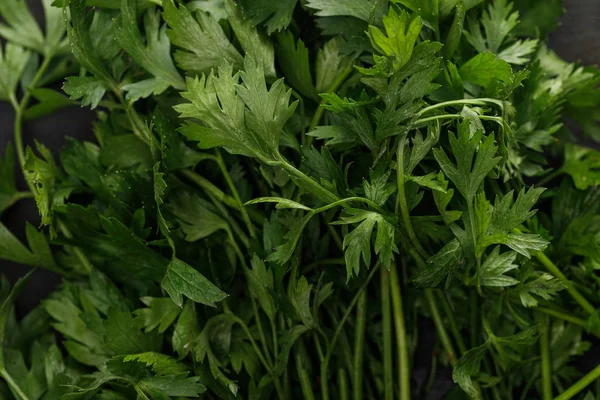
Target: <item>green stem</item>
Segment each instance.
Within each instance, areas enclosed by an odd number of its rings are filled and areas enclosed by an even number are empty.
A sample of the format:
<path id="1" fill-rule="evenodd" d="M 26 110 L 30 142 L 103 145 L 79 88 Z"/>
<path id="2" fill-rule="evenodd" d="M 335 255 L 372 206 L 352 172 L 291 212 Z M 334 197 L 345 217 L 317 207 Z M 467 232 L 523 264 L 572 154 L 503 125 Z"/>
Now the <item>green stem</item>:
<path id="1" fill-rule="evenodd" d="M 234 198 L 226 194 L 214 184 L 202 176 L 195 172 L 191 170 L 184 169 L 178 172 L 194 183 L 200 188 L 205 190 L 210 193 L 217 199 L 229 207 L 233 209 L 238 209 L 238 204 Z"/>
<path id="2" fill-rule="evenodd" d="M 460 332 L 455 318 L 453 317 L 455 313 L 452 309 L 444 293 L 440 290 L 436 290 L 436 294 L 437 293 L 444 312 L 448 318 L 450 325 L 451 330 L 458 347 L 460 354 L 464 354 L 467 350 L 463 337 Z"/>
<path id="3" fill-rule="evenodd" d="M 469 297 L 470 305 L 470 327 L 469 331 L 470 335 L 470 341 L 471 347 L 477 347 L 477 334 L 478 330 L 477 317 L 479 306 L 478 308 L 477 300 L 478 300 L 476 291 L 470 289 Z"/>
<path id="4" fill-rule="evenodd" d="M 535 310 L 551 316 L 553 316 L 563 320 L 574 324 L 583 327 L 587 325 L 585 320 L 564 312 L 557 310 L 549 308 L 543 307 L 536 307 Z"/>
<path id="5" fill-rule="evenodd" d="M 345 259 L 343 258 L 337 258 L 333 259 L 330 259 L 318 260 L 314 262 L 309 264 L 303 268 L 302 273 L 304 275 L 311 271 L 318 266 L 323 265 L 345 265 Z"/>
<path id="6" fill-rule="evenodd" d="M 256 236 L 256 232 L 248 214 L 247 210 L 244 206 L 236 186 L 231 177 L 224 162 L 220 151 L 216 148 L 216 161 L 223 175 L 236 203 L 249 232 L 249 233 L 252 238 Z"/>
<path id="7" fill-rule="evenodd" d="M 353 353 L 353 368 L 352 372 L 353 376 L 352 382 L 353 386 L 353 396 L 354 400 L 363 400 L 363 370 L 364 350 L 365 332 L 366 318 L 367 300 L 366 291 L 363 291 L 358 299 L 356 310 L 355 337 Z"/>
<path id="8" fill-rule="evenodd" d="M 17 400 L 29 400 L 29 398 L 22 390 L 13 379 L 11 375 L 3 368 L 1 369 L 0 370 L 0 376 L 2 376 L 13 393 L 17 398 Z"/>
<path id="9" fill-rule="evenodd" d="M 349 400 L 348 386 L 348 382 L 346 374 L 346 372 L 343 368 L 339 368 L 338 371 L 338 377 L 339 399 L 342 400 Z"/>
<path id="10" fill-rule="evenodd" d="M 421 256 L 428 258 L 427 252 L 426 252 L 418 239 L 411 223 L 405 189 L 404 158 L 404 152 L 406 140 L 406 135 L 403 135 L 399 141 L 397 151 L 397 189 L 398 191 L 395 210 L 396 214 L 401 213 L 405 228 L 412 244 Z"/>
<path id="11" fill-rule="evenodd" d="M 297 371 L 301 387 L 302 392 L 305 400 L 316 400 L 312 389 L 311 379 L 306 367 L 308 364 L 306 358 L 306 350 L 304 344 L 304 342 L 300 339 L 296 350 L 294 356 Z"/>
<path id="12" fill-rule="evenodd" d="M 595 381 L 595 380 L 600 378 L 600 364 L 591 371 L 570 387 L 553 400 L 566 400 L 570 399 L 586 388 L 589 385 Z"/>
<path id="13" fill-rule="evenodd" d="M 337 196 L 322 186 L 315 180 L 302 172 L 295 167 L 284 160 L 283 160 L 270 163 L 271 166 L 280 167 L 286 170 L 300 180 L 306 187 L 310 188 L 312 193 L 324 201 L 331 202 L 335 202 L 340 200 Z"/>
<path id="14" fill-rule="evenodd" d="M 392 268 L 390 272 L 390 287 L 393 310 L 393 314 L 396 334 L 398 357 L 398 379 L 400 400 L 410 400 L 410 375 L 408 351 L 408 345 L 402 300 L 401 289 L 396 268 Z"/>
<path id="15" fill-rule="evenodd" d="M 536 183 L 536 187 L 541 187 L 550 181 L 563 174 L 564 172 L 561 167 L 561 169 L 558 169 L 547 175 L 538 182 Z"/>
<path id="16" fill-rule="evenodd" d="M 270 353 L 268 349 L 268 343 L 265 336 L 263 327 L 256 301 L 255 296 L 250 296 L 251 301 L 254 315 L 257 325 L 261 341 L 263 347 L 264 353 L 269 360 L 272 360 Z M 232 233 L 228 231 L 229 238 L 235 252 L 239 259 L 243 269 L 245 277 L 249 282 L 249 277 L 248 266 L 243 255 L 240 248 L 236 243 Z"/>
<path id="17" fill-rule="evenodd" d="M 390 292 L 389 271 L 382 267 L 381 272 L 382 322 L 383 348 L 383 361 L 384 371 L 383 375 L 384 383 L 384 400 L 393 400 L 393 361 L 392 357 L 393 353 L 392 346 L 392 336 L 391 313 Z"/>
<path id="18" fill-rule="evenodd" d="M 540 337 L 541 374 L 542 380 L 542 400 L 552 400 L 552 372 L 550 355 L 548 330 L 547 321 L 547 317 L 537 313 L 536 318 L 542 325 L 543 332 Z"/>
<path id="19" fill-rule="evenodd" d="M 439 337 L 445 350 L 450 363 L 454 367 L 456 363 L 456 354 L 447 332 L 444 326 L 439 310 L 435 301 L 434 295 L 432 289 L 425 289 L 425 295 L 428 302 L 434 323 Z"/>
<path id="20" fill-rule="evenodd" d="M 420 116 L 430 111 L 441 108 L 449 106 L 460 105 L 486 105 L 489 103 L 495 104 L 502 109 L 504 106 L 503 102 L 499 100 L 491 98 L 478 98 L 474 99 L 466 99 L 454 100 L 438 103 L 424 108 L 417 113 L 417 116 Z"/>
<path id="21" fill-rule="evenodd" d="M 553 262 L 542 252 L 538 252 L 536 256 L 541 263 L 545 266 L 547 270 L 561 281 L 566 288 L 567 291 L 572 297 L 588 314 L 592 314 L 595 310 L 595 307 L 588 302 L 572 284 Z"/>
<path id="22" fill-rule="evenodd" d="M 321 388 L 322 400 L 329 400 L 328 373 L 328 369 L 329 361 L 335 348 L 335 345 L 342 331 L 344 325 L 356 304 L 361 293 L 365 291 L 369 283 L 377 271 L 380 265 L 378 261 L 370 272 L 366 279 L 358 290 L 349 304 L 342 318 L 337 325 L 337 326 L 324 359 L 321 365 Z"/>

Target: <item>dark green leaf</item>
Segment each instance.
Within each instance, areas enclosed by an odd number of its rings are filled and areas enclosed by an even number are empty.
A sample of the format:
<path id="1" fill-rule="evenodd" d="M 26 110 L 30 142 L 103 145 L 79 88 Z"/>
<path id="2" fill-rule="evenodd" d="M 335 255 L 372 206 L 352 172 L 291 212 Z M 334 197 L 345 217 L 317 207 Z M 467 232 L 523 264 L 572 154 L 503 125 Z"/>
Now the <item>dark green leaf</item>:
<path id="1" fill-rule="evenodd" d="M 166 274 L 162 281 L 162 285 L 172 299 L 179 307 L 183 307 L 183 295 L 196 302 L 210 306 L 215 308 L 215 303 L 220 301 L 227 297 L 227 294 L 222 291 L 213 284 L 201 274 L 189 265 L 178 259 L 174 258 L 169 264 Z"/>

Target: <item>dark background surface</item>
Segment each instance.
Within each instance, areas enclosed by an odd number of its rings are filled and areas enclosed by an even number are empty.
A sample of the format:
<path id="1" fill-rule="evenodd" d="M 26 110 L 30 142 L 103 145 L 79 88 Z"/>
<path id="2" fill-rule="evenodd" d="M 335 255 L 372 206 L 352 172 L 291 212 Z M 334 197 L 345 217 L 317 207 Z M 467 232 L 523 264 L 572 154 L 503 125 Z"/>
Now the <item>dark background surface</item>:
<path id="1" fill-rule="evenodd" d="M 571 62 L 578 61 L 585 65 L 600 64 L 600 0 L 564 0 L 566 12 L 561 19 L 561 27 L 551 35 L 550 45 L 560 56 Z M 64 143 L 66 136 L 80 139 L 93 140 L 91 128 L 94 117 L 94 113 L 87 109 L 74 107 L 62 110 L 50 116 L 24 124 L 23 138 L 26 145 L 31 145 L 35 139 L 41 142 L 57 154 Z M 18 301 L 18 312 L 22 315 L 38 304 L 40 300 L 46 297 L 60 281 L 59 276 L 43 270 L 38 270 L 32 277 Z M 5 212 L 1 221 L 21 240 L 25 238 L 24 230 L 26 221 L 30 221 L 35 225 L 39 224 L 39 216 L 33 200 L 24 200 Z M 14 115 L 10 103 L 0 103 L 0 154 L 3 154 L 8 143 L 13 141 L 13 131 Z M 28 271 L 28 267 L 0 260 L 0 273 L 8 277 L 13 282 Z M 436 393 L 430 393 L 430 398 L 436 398 L 452 385 L 450 376 L 442 370 L 434 386 Z M 425 342 L 434 342 L 434 329 L 432 325 L 419 328 Z M 37 19 L 42 20 L 40 0 L 27 0 Z M 22 178 L 18 177 L 20 189 L 26 190 L 26 186 Z M 595 360 L 589 360 L 590 365 L 581 365 L 583 370 L 595 365 Z M 416 368 L 415 375 L 426 373 L 426 369 Z M 430 360 L 421 360 L 428 365 Z"/>

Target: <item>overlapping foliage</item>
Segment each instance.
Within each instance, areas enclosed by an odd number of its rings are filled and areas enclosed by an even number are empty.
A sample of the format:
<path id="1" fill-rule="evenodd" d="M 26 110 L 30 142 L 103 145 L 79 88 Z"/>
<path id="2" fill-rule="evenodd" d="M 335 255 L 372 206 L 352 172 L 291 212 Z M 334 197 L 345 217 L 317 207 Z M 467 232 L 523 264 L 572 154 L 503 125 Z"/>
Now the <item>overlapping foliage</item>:
<path id="1" fill-rule="evenodd" d="M 23 400 L 84 399 L 351 399 L 427 398 L 436 378 L 436 365 L 451 368 L 455 386 L 445 398 L 513 399 L 584 396 L 587 384 L 597 381 L 584 399 L 599 399 L 599 367 L 586 377 L 573 365 L 599 335 L 600 203 L 599 152 L 583 144 L 598 140 L 599 71 L 563 62 L 545 44 L 562 10 L 556 1 L 406 0 L 240 0 L 44 0 L 45 31 L 40 28 L 23 0 L 1 0 L 0 97 L 15 108 L 15 153 L 10 145 L 0 163 L 0 215 L 19 201 L 33 196 L 41 216 L 40 228 L 27 224 L 27 243 L 22 243 L 0 222 L 0 258 L 53 271 L 64 278 L 60 287 L 29 314 L 18 320 L 12 306 L 27 278 L 12 287 L 2 281 L 0 320 L 0 397 Z M 73 105 L 97 109 L 93 143 L 67 139 L 58 158 L 41 143 L 23 148 L 24 122 Z M 438 334 L 434 345 L 424 343 L 418 326 L 430 318 Z M 585 138 L 574 136 L 562 123 L 566 115 L 585 128 Z M 17 189 L 15 163 L 25 176 L 29 190 Z M 415 360 L 429 358 L 424 380 Z"/>

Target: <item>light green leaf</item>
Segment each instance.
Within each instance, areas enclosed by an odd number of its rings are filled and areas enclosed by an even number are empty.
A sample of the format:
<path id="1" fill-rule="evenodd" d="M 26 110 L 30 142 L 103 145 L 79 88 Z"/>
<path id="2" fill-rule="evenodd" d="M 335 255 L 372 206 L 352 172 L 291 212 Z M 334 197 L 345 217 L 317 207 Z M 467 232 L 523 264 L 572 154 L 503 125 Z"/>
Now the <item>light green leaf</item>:
<path id="1" fill-rule="evenodd" d="M 62 94 L 54 90 L 45 88 L 38 88 L 30 90 L 31 94 L 39 103 L 29 107 L 24 114 L 25 119 L 34 119 L 49 115 L 63 108 L 73 105 L 73 102 L 68 98 Z"/>
<path id="2" fill-rule="evenodd" d="M 351 58 L 341 53 L 341 48 L 344 42 L 341 37 L 337 37 L 331 40 L 330 40 L 318 51 L 316 59 L 316 79 L 315 86 L 317 93 L 324 93 L 332 90 L 332 86 L 343 72 L 352 66 L 352 58 Z"/>
<path id="3" fill-rule="evenodd" d="M 158 332 L 161 333 L 165 331 L 175 320 L 178 316 L 181 310 L 170 298 L 142 297 L 140 300 L 148 307 L 135 310 L 136 318 L 148 333 L 158 327 Z"/>
<path id="4" fill-rule="evenodd" d="M 500 254 L 499 249 L 497 245 L 487 257 L 481 266 L 479 273 L 479 277 L 481 285 L 486 286 L 511 286 L 519 283 L 518 279 L 504 275 L 504 273 L 518 268 L 518 265 L 514 263 L 517 254 L 513 252 L 508 252 Z"/>
<path id="5" fill-rule="evenodd" d="M 375 178 L 371 179 L 370 183 L 365 179 L 363 177 L 363 187 L 365 194 L 366 198 L 374 202 L 380 206 L 383 206 L 391 195 L 397 190 L 397 186 L 393 183 L 388 181 L 390 174 L 389 170 L 388 173 L 385 173 Z"/>
<path id="6" fill-rule="evenodd" d="M 376 0 L 308 0 L 306 4 L 308 7 L 316 10 L 316 15 L 321 17 L 336 16 L 352 16 L 363 20 L 369 22 L 371 14 L 376 5 Z"/>
<path id="7" fill-rule="evenodd" d="M 189 373 L 189 369 L 187 366 L 164 354 L 153 352 L 142 353 L 126 355 L 122 358 L 124 362 L 137 362 L 145 364 L 146 367 L 150 367 L 158 376 L 169 375 L 175 375 Z M 167 300 L 173 304 L 170 299 L 164 299 Z"/>
<path id="8" fill-rule="evenodd" d="M 466 12 L 464 2 L 463 0 L 457 0 L 455 8 L 456 9 L 454 18 L 452 24 L 448 33 L 446 41 L 444 47 L 444 55 L 447 60 L 451 60 L 452 56 L 458 47 L 460 43 L 463 31 L 464 20 Z"/>
<path id="9" fill-rule="evenodd" d="M 148 390 L 152 393 L 161 393 L 168 396 L 199 397 L 200 394 L 206 392 L 206 387 L 197 381 L 201 378 L 197 377 L 187 377 L 187 373 L 167 376 L 158 376 L 147 378 L 140 380 L 138 384 L 142 390 Z"/>
<path id="10" fill-rule="evenodd" d="M 420 186 L 430 188 L 430 189 L 444 193 L 447 191 L 447 186 L 448 182 L 443 179 L 443 175 L 441 181 L 439 178 L 441 173 L 433 172 L 423 176 L 406 175 L 405 177 L 406 181 L 410 181 L 414 182 Z"/>
<path id="11" fill-rule="evenodd" d="M 166 25 L 160 26 L 160 12 L 149 10 L 144 15 L 145 40 L 138 28 L 136 10 L 137 0 L 123 0 L 119 18 L 115 22 L 117 39 L 124 50 L 143 68 L 161 82 L 154 84 L 153 89 L 156 91 L 169 85 L 182 90 L 186 85 L 172 62 L 170 51 L 170 43 L 167 37 Z M 137 94 L 141 91 L 140 87 L 135 87 Z M 148 92 L 147 84 L 143 91 Z"/>
<path id="12" fill-rule="evenodd" d="M 170 197 L 167 204 L 165 205 L 165 209 L 172 213 L 176 217 L 181 229 L 185 235 L 185 239 L 191 243 L 211 235 L 219 230 L 229 231 L 229 226 L 227 222 L 213 211 L 211 205 L 202 199 L 195 195 L 183 191 Z"/>
<path id="13" fill-rule="evenodd" d="M 32 49 L 40 52 L 44 52 L 45 42 L 44 36 L 37 22 L 31 13 L 25 0 L 2 0 L 0 3 L 0 15 L 5 23 L 0 23 L 0 35 L 8 41 L 14 44 Z"/>
<path id="14" fill-rule="evenodd" d="M 445 174 L 455 185 L 459 191 L 470 204 L 479 190 L 481 184 L 486 176 L 496 165 L 500 161 L 500 157 L 495 157 L 497 148 L 494 144 L 494 136 L 492 135 L 482 139 L 482 133 L 478 132 L 472 136 L 470 134 L 470 121 L 466 120 L 458 125 L 458 137 L 450 132 L 449 137 L 450 144 L 457 164 L 452 163 L 443 149 L 439 148 L 433 150 L 434 156 Z"/>
<path id="15" fill-rule="evenodd" d="M 72 52 L 75 57 L 84 68 L 88 71 L 98 80 L 104 83 L 105 86 L 114 90 L 118 90 L 118 86 L 108 69 L 106 63 L 101 59 L 101 54 L 95 46 L 90 33 L 91 20 L 86 18 L 86 4 L 84 0 L 71 0 L 70 2 L 68 15 L 66 7 L 64 10 L 65 16 L 70 15 L 71 23 L 67 25 L 67 32 Z M 131 29 L 137 30 L 137 21 Z M 85 91 L 89 94 L 89 89 Z M 96 98 L 97 96 L 91 98 Z"/>
<path id="16" fill-rule="evenodd" d="M 419 36 L 422 26 L 421 20 L 418 15 L 411 16 L 402 8 L 398 14 L 394 7 L 390 7 L 388 15 L 383 17 L 383 25 L 387 34 L 385 34 L 377 27 L 369 25 L 368 35 L 373 46 L 378 52 L 383 54 L 391 59 L 394 71 L 399 71 L 411 58 L 416 41 Z"/>
<path id="17" fill-rule="evenodd" d="M 274 289 L 273 274 L 272 270 L 268 270 L 263 260 L 261 260 L 255 253 L 250 263 L 252 267 L 247 274 L 249 287 L 253 297 L 257 298 L 261 307 L 270 320 L 274 322 L 275 314 L 276 310 L 274 301 L 269 292 Z"/>
<path id="18" fill-rule="evenodd" d="M 284 237 L 285 241 L 282 245 L 277 246 L 276 250 L 268 256 L 266 260 L 276 262 L 283 266 L 291 257 L 302 235 L 304 229 L 314 214 L 313 212 L 308 212 L 300 221 L 296 221 L 288 232 Z"/>
<path id="19" fill-rule="evenodd" d="M 189 121 L 181 130 L 188 138 L 199 141 L 200 148 L 223 147 L 232 153 L 256 157 L 264 162 L 273 162 L 280 159 L 279 150 L 279 138 L 285 124 L 294 112 L 297 102 L 289 105 L 290 91 L 285 88 L 281 79 L 276 81 L 268 90 L 262 65 L 247 56 L 245 60 L 245 71 L 232 76 L 233 70 L 231 65 L 219 68 L 218 77 L 211 75 L 197 79 L 187 79 L 188 91 L 181 94 L 192 103 L 178 105 L 174 108 L 185 117 L 196 118 L 203 122 L 205 127 Z M 237 84 L 241 75 L 242 84 Z"/>
<path id="20" fill-rule="evenodd" d="M 502 232 L 508 233 L 509 232 L 534 216 L 537 210 L 530 210 L 536 203 L 539 197 L 545 190 L 544 188 L 531 188 L 528 190 L 522 189 L 519 193 L 516 200 L 514 200 L 514 195 L 512 190 L 502 197 L 496 197 L 490 222 L 488 233 L 492 234 Z"/>
<path id="21" fill-rule="evenodd" d="M 6 227 L 5 225 L 0 222 L 0 259 L 3 259 L 35 267 L 40 267 L 51 270 L 58 271 L 59 268 L 54 261 L 51 250 L 46 238 L 42 232 L 38 232 L 31 224 L 27 223 L 26 228 L 28 243 L 32 250 L 27 249 Z"/>
<path id="22" fill-rule="evenodd" d="M 200 333 L 195 306 L 192 301 L 186 300 L 184 305 L 175 324 L 172 337 L 172 345 L 174 350 L 179 354 L 180 358 L 185 357 L 192 349 L 193 342 L 194 342 Z"/>
<path id="23" fill-rule="evenodd" d="M 305 277 L 301 276 L 298 280 L 295 286 L 292 287 L 289 293 L 290 302 L 296 311 L 302 322 L 305 326 L 309 328 L 313 327 L 314 323 L 310 305 L 310 299 L 312 291 L 312 285 L 309 285 Z"/>
<path id="24" fill-rule="evenodd" d="M 67 77 L 62 89 L 69 95 L 71 100 L 75 100 L 82 99 L 82 106 L 90 106 L 92 110 L 97 107 L 106 92 L 107 88 L 105 83 L 93 77 L 81 77 L 74 76 L 70 77 Z"/>
<path id="25" fill-rule="evenodd" d="M 29 52 L 18 46 L 11 43 L 7 43 L 3 51 L 1 43 L 0 46 L 0 100 L 8 100 L 17 94 L 15 92 L 19 81 L 24 72 L 30 56 Z"/>
<path id="26" fill-rule="evenodd" d="M 557 293 L 565 288 L 563 284 L 558 279 L 547 273 L 538 273 L 533 276 L 533 279 L 529 279 L 517 286 L 514 290 L 519 296 L 522 304 L 526 307 L 536 307 L 538 304 L 538 300 L 535 296 L 547 301 L 551 300 Z"/>
<path id="27" fill-rule="evenodd" d="M 103 323 L 105 331 L 104 340 L 106 346 L 112 350 L 117 355 L 123 355 L 140 353 L 144 353 L 150 351 L 159 351 L 162 343 L 162 337 L 155 332 L 151 333 L 143 333 L 134 323 L 134 319 L 132 315 L 129 311 L 122 310 L 112 306 L 108 311 L 107 318 Z"/>
<path id="28" fill-rule="evenodd" d="M 301 39 L 296 40 L 290 31 L 281 32 L 277 37 L 277 44 L 275 48 L 277 56 L 278 63 L 286 79 L 286 82 L 304 96 L 313 99 L 318 100 L 318 94 L 314 86 L 311 70 L 308 50 Z"/>
<path id="29" fill-rule="evenodd" d="M 283 0 L 279 1 L 265 0 L 242 0 L 241 3 L 243 5 L 244 11 L 251 19 L 254 24 L 262 24 L 266 26 L 269 35 L 276 31 L 280 31 L 286 28 L 290 24 L 297 1 L 298 0 Z"/>
<path id="30" fill-rule="evenodd" d="M 476 398 L 479 392 L 473 382 L 473 377 L 480 373 L 481 362 L 491 342 L 487 341 L 484 344 L 466 351 L 457 362 L 452 374 L 453 380 L 456 383 L 471 397 Z"/>
<path id="31" fill-rule="evenodd" d="M 486 52 L 475 56 L 463 64 L 459 69 L 459 73 L 463 81 L 470 82 L 481 86 L 486 87 L 495 79 L 506 83 L 510 83 L 512 78 L 512 70 L 509 64 L 492 53 Z"/>
<path id="32" fill-rule="evenodd" d="M 228 21 L 234 31 L 236 36 L 245 52 L 254 58 L 258 63 L 262 63 L 264 71 L 267 77 L 276 77 L 274 61 L 274 49 L 270 39 L 257 30 L 255 26 L 250 20 L 245 18 L 239 6 L 232 0 L 225 0 L 225 9 L 229 17 Z"/>
<path id="33" fill-rule="evenodd" d="M 157 78 L 151 78 L 123 86 L 122 89 L 126 92 L 126 96 L 127 100 L 134 102 L 142 98 L 146 98 L 152 95 L 158 95 L 162 93 L 169 88 L 171 84 L 164 80 Z"/>
<path id="34" fill-rule="evenodd" d="M 531 252 L 543 251 L 548 245 L 548 241 L 536 234 L 512 234 L 495 234 L 488 236 L 482 240 L 482 246 L 486 247 L 492 244 L 503 244 L 520 254 L 528 258 L 531 258 Z"/>
<path id="35" fill-rule="evenodd" d="M 538 39 L 526 39 L 524 40 L 519 40 L 514 43 L 508 47 L 504 49 L 498 53 L 498 58 L 504 60 L 510 64 L 517 65 L 524 65 L 530 61 L 530 55 L 536 51 L 538 44 Z"/>
<path id="36" fill-rule="evenodd" d="M 573 180 L 576 187 L 581 190 L 585 190 L 592 186 L 596 186 L 600 185 L 600 152 L 594 149 L 570 143 L 566 143 L 565 148 L 565 157 L 564 164 L 561 170 L 570 175 Z"/>
<path id="37" fill-rule="evenodd" d="M 360 271 L 360 262 L 361 258 L 368 268 L 371 263 L 371 238 L 373 230 L 377 224 L 377 236 L 375 242 L 375 252 L 384 266 L 389 267 L 393 257 L 393 252 L 397 252 L 394 236 L 394 227 L 379 213 L 355 209 L 348 209 L 344 211 L 347 215 L 341 217 L 341 220 L 333 224 L 351 224 L 360 223 L 355 229 L 344 237 L 343 246 L 345 252 L 345 256 L 347 272 L 347 281 L 353 276 L 357 276 Z"/>
<path id="38" fill-rule="evenodd" d="M 448 243 L 437 253 L 428 259 L 427 262 L 426 267 L 417 270 L 414 281 L 418 286 L 425 287 L 436 287 L 445 279 L 449 277 L 456 271 L 463 259 L 462 249 L 459 241 L 455 238 Z"/>
<path id="39" fill-rule="evenodd" d="M 174 258 L 169 264 L 166 274 L 162 281 L 162 286 L 172 299 L 179 307 L 183 307 L 183 295 L 196 302 L 210 306 L 215 308 L 215 302 L 218 302 L 229 296 L 222 291 L 196 270 L 181 260 Z"/>
<path id="40" fill-rule="evenodd" d="M 318 126 L 312 131 L 307 133 L 307 135 L 325 141 L 325 146 L 333 146 L 337 145 L 348 146 L 359 143 L 359 138 L 346 128 L 338 125 L 328 125 L 324 126 Z"/>
<path id="41" fill-rule="evenodd" d="M 230 42 L 216 19 L 203 12 L 196 12 L 194 17 L 184 5 L 176 6 L 172 0 L 165 0 L 163 17 L 169 27 L 168 35 L 172 44 L 183 49 L 176 51 L 174 56 L 178 66 L 184 70 L 199 73 L 208 73 L 211 69 L 222 66 L 224 62 L 231 64 L 238 70 L 243 64 L 242 57 Z"/>

